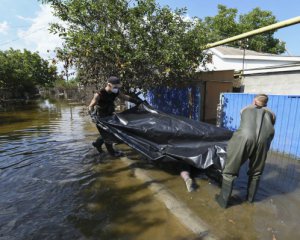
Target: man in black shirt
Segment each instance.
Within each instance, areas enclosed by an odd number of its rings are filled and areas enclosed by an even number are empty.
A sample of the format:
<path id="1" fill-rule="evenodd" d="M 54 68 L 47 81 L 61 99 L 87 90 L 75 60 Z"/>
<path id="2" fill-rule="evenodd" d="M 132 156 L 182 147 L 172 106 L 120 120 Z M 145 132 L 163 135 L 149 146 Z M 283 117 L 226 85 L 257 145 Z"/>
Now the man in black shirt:
<path id="1" fill-rule="evenodd" d="M 114 76 L 108 78 L 106 87 L 95 93 L 93 98 L 91 102 L 88 107 L 90 115 L 96 108 L 95 114 L 100 117 L 105 117 L 113 115 L 115 111 L 115 106 L 114 102 L 117 97 L 123 100 L 131 102 L 137 105 L 143 102 L 139 99 L 136 99 L 122 93 L 120 91 L 121 84 L 120 79 Z M 102 148 L 103 143 L 104 143 L 110 155 L 117 157 L 123 155 L 119 152 L 114 150 L 111 138 L 112 135 L 97 125 L 96 126 L 101 136 L 98 137 L 96 141 L 92 143 L 95 148 L 101 153 L 102 152 Z"/>

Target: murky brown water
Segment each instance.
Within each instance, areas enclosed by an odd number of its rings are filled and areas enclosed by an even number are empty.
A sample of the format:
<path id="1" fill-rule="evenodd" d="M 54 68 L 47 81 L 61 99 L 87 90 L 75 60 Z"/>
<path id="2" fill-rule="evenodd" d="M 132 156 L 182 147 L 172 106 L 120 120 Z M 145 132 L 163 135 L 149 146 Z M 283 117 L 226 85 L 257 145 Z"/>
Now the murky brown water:
<path id="1" fill-rule="evenodd" d="M 190 209 L 191 209 L 207 223 L 210 225 L 213 232 L 219 239 L 229 240 L 268 239 L 272 240 L 287 239 L 295 240 L 300 239 L 300 230 L 299 226 L 300 220 L 300 162 L 294 159 L 285 158 L 274 153 L 270 153 L 267 162 L 260 187 L 257 194 L 255 204 L 250 204 L 245 202 L 247 183 L 247 169 L 245 165 L 241 170 L 240 176 L 235 183 L 233 194 L 233 206 L 225 210 L 221 209 L 214 200 L 215 194 L 219 193 L 220 189 L 218 185 L 214 181 L 200 177 L 195 179 L 198 186 L 197 192 L 187 193 L 184 183 L 178 175 L 178 172 L 173 163 L 161 164 L 154 166 L 138 161 L 137 163 L 140 168 L 145 168 L 151 176 L 164 184 L 175 193 L 177 197 L 185 202 Z M 141 156 L 132 154 L 131 158 L 138 160 Z"/>
<path id="2" fill-rule="evenodd" d="M 115 239 L 193 239 L 194 235 L 184 228 L 162 204 L 156 200 L 150 190 L 132 175 L 132 170 L 118 159 L 112 159 L 107 156 L 100 158 L 96 151 L 91 147 L 91 143 L 97 136 L 96 129 L 88 117 L 84 115 L 82 106 L 45 100 L 13 108 L 0 112 L 0 235 L 0 239 Z"/>
<path id="3" fill-rule="evenodd" d="M 112 159 L 107 156 L 100 157 L 90 144 L 97 136 L 95 127 L 83 112 L 84 107 L 72 104 L 52 102 L 45 100 L 0 112 L 0 239 L 145 239 L 194 239 L 194 235 L 184 228 L 162 204 L 156 200 L 144 184 L 133 177 L 132 170 L 118 159 Z M 215 183 L 207 179 L 196 179 L 199 188 L 193 193 L 187 193 L 183 182 L 169 164 L 159 168 L 140 160 L 141 156 L 135 153 L 125 146 L 118 146 L 126 151 L 129 157 L 138 161 L 138 167 L 145 168 L 151 176 L 167 186 L 178 198 L 182 200 L 197 214 L 212 227 L 213 232 L 221 239 L 264 239 L 269 240 L 290 239 L 300 239 L 299 223 L 300 219 L 300 162 L 295 160 L 272 153 L 269 157 L 255 204 L 248 204 L 243 201 L 246 194 L 246 167 L 242 170 L 233 194 L 235 204 L 227 210 L 220 209 L 213 199 L 219 188 Z"/>

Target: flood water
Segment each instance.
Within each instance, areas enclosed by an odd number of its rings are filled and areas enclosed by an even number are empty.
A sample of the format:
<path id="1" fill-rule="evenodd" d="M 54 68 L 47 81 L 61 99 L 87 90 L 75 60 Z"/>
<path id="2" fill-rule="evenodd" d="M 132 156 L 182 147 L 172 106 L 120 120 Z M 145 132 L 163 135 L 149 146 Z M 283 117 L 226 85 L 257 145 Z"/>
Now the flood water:
<path id="1" fill-rule="evenodd" d="M 218 239 L 231 240 L 250 240 L 254 239 L 265 240 L 300 240 L 300 161 L 270 152 L 256 197 L 256 201 L 252 204 L 246 202 L 247 184 L 247 165 L 244 165 L 241 169 L 239 178 L 235 182 L 229 208 L 225 209 L 220 208 L 214 200 L 215 195 L 220 192 L 219 184 L 198 171 L 192 171 L 198 188 L 195 192 L 187 193 L 183 182 L 178 175 L 178 168 L 172 163 L 168 163 L 158 164 L 158 167 L 139 161 L 140 156 L 131 156 L 131 159 L 136 159 L 140 168 L 145 168 L 151 177 L 161 182 L 174 192 L 173 193 L 186 203 L 188 207 L 210 226 L 210 230 L 215 234 Z"/>
<path id="2" fill-rule="evenodd" d="M 69 103 L 55 102 L 48 100 L 42 100 L 10 107 L 0 112 L 0 240 L 29 239 L 173 239 L 190 239 L 195 236 L 182 226 L 164 206 L 156 200 L 151 191 L 142 183 L 133 176 L 132 171 L 118 159 L 113 159 L 106 155 L 100 156 L 90 144 L 98 135 L 94 125 L 86 115 L 84 106 Z"/>
<path id="3" fill-rule="evenodd" d="M 184 228 L 163 204 L 157 201 L 148 187 L 133 176 L 132 167 L 146 168 L 149 175 L 166 186 L 195 213 L 211 226 L 211 230 L 219 239 L 230 240 L 255 239 L 278 240 L 282 239 L 295 240 L 300 239 L 300 161 L 272 153 L 269 155 L 255 204 L 245 203 L 247 183 L 246 167 L 243 168 L 234 188 L 232 206 L 226 210 L 220 209 L 214 200 L 215 194 L 219 192 L 219 187 L 214 181 L 199 176 L 195 179 L 199 187 L 196 192 L 188 193 L 183 182 L 175 171 L 167 164 L 153 165 L 141 160 L 141 156 L 123 145 L 118 146 L 136 163 L 129 167 L 120 160 L 111 158 L 105 154 L 101 156 L 92 148 L 91 143 L 97 136 L 96 128 L 85 113 L 85 107 L 74 104 L 43 100 L 11 107 L 0 113 L 0 239 L 105 239 L 196 239 L 194 235 Z"/>

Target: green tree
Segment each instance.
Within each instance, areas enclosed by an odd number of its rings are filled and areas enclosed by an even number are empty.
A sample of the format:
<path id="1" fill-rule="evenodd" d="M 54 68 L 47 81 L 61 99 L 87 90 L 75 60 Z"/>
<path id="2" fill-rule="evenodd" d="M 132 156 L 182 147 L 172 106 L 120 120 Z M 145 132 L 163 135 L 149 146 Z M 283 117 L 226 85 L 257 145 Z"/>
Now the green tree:
<path id="1" fill-rule="evenodd" d="M 186 9 L 178 9 L 173 11 L 168 7 L 161 7 L 153 0 L 136 0 L 132 1 L 120 0 L 100 0 L 96 1 L 90 0 L 47 0 L 52 6 L 55 13 L 66 24 L 53 24 L 51 30 L 62 37 L 65 41 L 64 47 L 60 50 L 61 56 L 78 69 L 82 82 L 105 81 L 109 75 L 116 75 L 121 77 L 126 88 L 133 87 L 140 87 L 146 89 L 160 85 L 170 86 L 175 84 L 180 80 L 192 78 L 202 58 L 201 46 L 206 43 L 201 21 L 197 19 L 185 20 Z"/>
<path id="2" fill-rule="evenodd" d="M 77 79 L 79 78 L 72 78 L 72 79 L 67 81 L 63 78 L 58 78 L 54 83 L 53 85 L 55 89 L 61 90 L 72 89 L 78 89 L 78 87 L 80 83 L 81 82 Z"/>
<path id="3" fill-rule="evenodd" d="M 33 53 L 25 49 L 23 52 L 19 50 L 10 49 L 6 51 L 0 51 L 0 88 L 4 88 L 15 93 L 16 96 L 21 95 L 25 92 L 32 93 L 36 91 L 36 87 L 41 86 L 49 86 L 57 79 L 56 68 L 55 66 L 51 65 L 45 60 L 40 57 L 38 53 Z"/>
<path id="4" fill-rule="evenodd" d="M 250 12 L 246 14 L 239 16 L 239 32 L 242 33 L 263 27 L 276 23 L 277 21 L 275 16 L 273 16 L 271 11 L 264 11 L 259 8 L 255 8 Z M 279 54 L 285 52 L 285 43 L 280 41 L 279 39 L 274 38 L 275 31 L 271 31 L 264 34 L 257 35 L 249 39 L 248 46 L 249 44 L 249 49 L 255 50 L 261 52 L 266 52 L 275 54 Z"/>
<path id="5" fill-rule="evenodd" d="M 246 14 L 238 15 L 237 9 L 233 8 L 228 8 L 223 5 L 218 5 L 218 14 L 213 17 L 206 17 L 204 20 L 204 26 L 206 30 L 209 41 L 213 42 L 237 35 L 246 32 L 253 30 L 276 23 L 277 22 L 276 18 L 271 11 L 265 11 L 258 8 L 253 9 L 252 11 Z M 285 50 L 285 43 L 280 41 L 279 39 L 274 38 L 274 31 L 269 32 L 251 37 L 248 42 L 248 49 L 254 50 L 256 51 L 277 54 L 283 53 Z M 229 45 L 239 47 L 239 42 L 234 42 Z"/>
<path id="6" fill-rule="evenodd" d="M 272 16 L 271 12 L 263 11 L 258 8 L 247 14 L 238 16 L 238 10 L 219 5 L 219 13 L 213 17 L 206 17 L 203 22 L 197 18 L 185 20 L 186 9 L 177 9 L 173 11 L 167 6 L 162 7 L 153 0 L 50 0 L 41 0 L 48 3 L 53 7 L 55 15 L 62 20 L 63 24 L 53 23 L 50 30 L 64 39 L 64 46 L 57 50 L 57 56 L 64 64 L 67 73 L 67 69 L 72 66 L 76 67 L 82 83 L 95 82 L 104 82 L 109 75 L 116 75 L 121 77 L 126 88 L 137 87 L 148 89 L 152 87 L 164 85 L 169 86 L 176 84 L 180 81 L 193 78 L 195 71 L 202 59 L 202 48 L 207 42 L 212 42 L 236 35 L 246 31 L 274 23 L 276 19 Z M 255 50 L 276 53 L 284 52 L 284 44 L 273 37 L 273 32 L 250 38 L 249 48 Z M 236 41 L 232 46 L 239 46 Z"/>
<path id="7" fill-rule="evenodd" d="M 237 9 L 231 8 L 227 8 L 226 6 L 222 5 L 218 5 L 218 13 L 216 16 L 212 17 L 205 17 L 204 20 L 204 25 L 205 31 L 208 37 L 208 41 L 212 43 L 227 38 L 231 37 L 235 35 L 239 34 L 239 32 L 238 23 L 236 22 L 237 14 Z"/>

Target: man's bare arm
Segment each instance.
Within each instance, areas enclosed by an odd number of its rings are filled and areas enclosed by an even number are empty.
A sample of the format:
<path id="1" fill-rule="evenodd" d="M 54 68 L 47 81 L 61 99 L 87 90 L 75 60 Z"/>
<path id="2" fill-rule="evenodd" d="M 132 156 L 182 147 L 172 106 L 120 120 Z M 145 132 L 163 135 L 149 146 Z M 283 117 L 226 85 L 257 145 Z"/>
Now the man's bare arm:
<path id="1" fill-rule="evenodd" d="M 97 103 L 97 102 L 99 99 L 100 95 L 97 93 L 95 93 L 93 98 L 90 103 L 88 107 L 88 109 L 90 112 L 94 111 L 94 107 Z"/>
<path id="2" fill-rule="evenodd" d="M 122 99 L 120 100 L 130 101 L 130 99 L 131 97 L 122 93 L 119 93 L 118 98 Z"/>
<path id="3" fill-rule="evenodd" d="M 131 102 L 137 105 L 141 103 L 142 101 L 139 99 L 134 98 L 128 95 L 122 94 L 124 93 L 119 93 L 118 97 L 123 100 Z"/>

